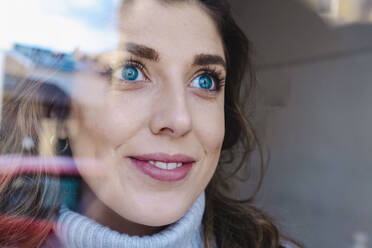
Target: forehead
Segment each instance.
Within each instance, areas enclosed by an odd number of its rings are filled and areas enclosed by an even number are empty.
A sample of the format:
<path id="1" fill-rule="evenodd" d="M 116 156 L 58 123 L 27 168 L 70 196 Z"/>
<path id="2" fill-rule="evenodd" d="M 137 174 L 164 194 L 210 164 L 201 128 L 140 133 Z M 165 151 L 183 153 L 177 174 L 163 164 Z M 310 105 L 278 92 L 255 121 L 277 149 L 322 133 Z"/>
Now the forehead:
<path id="1" fill-rule="evenodd" d="M 120 32 L 120 43 L 130 42 L 134 42 L 154 48 L 163 56 L 171 55 L 176 56 L 186 52 L 194 54 L 203 53 L 210 53 L 220 55 L 224 57 L 222 41 L 214 21 L 200 5 L 194 1 L 189 1 L 166 4 L 162 3 L 158 0 L 135 0 L 130 2 L 124 1 L 124 5 L 121 10 L 119 22 Z"/>

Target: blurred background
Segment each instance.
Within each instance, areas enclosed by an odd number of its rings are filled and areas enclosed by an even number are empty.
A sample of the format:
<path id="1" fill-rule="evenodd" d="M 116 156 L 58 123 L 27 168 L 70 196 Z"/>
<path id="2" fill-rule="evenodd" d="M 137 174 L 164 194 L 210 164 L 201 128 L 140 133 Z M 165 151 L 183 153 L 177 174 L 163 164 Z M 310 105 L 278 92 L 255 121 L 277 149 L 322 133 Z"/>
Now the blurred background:
<path id="1" fill-rule="evenodd" d="M 259 132 L 270 149 L 271 159 L 264 183 L 258 198 L 258 204 L 272 214 L 284 232 L 304 243 L 306 247 L 363 248 L 372 248 L 372 142 L 372 82 L 372 0 L 231 0 L 234 14 L 253 44 L 252 58 L 256 66 L 260 93 L 262 101 L 258 123 Z M 20 77 L 27 77 L 45 80 L 68 91 L 72 83 L 71 74 L 79 66 L 74 60 L 74 56 L 82 51 L 94 53 L 109 49 L 118 41 L 114 31 L 109 28 L 113 21 L 108 13 L 113 13 L 120 0 L 48 0 L 1 0 L 0 5 L 0 86 L 0 94 L 5 98 L 11 93 Z M 241 186 L 242 193 L 250 190 L 246 186 Z M 33 144 L 25 139 L 25 146 Z"/>
<path id="2" fill-rule="evenodd" d="M 372 1 L 368 0 L 271 0 L 243 1 L 233 0 L 235 14 L 251 40 L 255 51 L 253 55 L 256 62 L 265 115 L 259 122 L 259 128 L 271 152 L 269 167 L 262 189 L 258 197 L 260 204 L 271 213 L 286 232 L 301 241 L 308 247 L 363 248 L 372 247 L 372 142 L 372 66 Z M 243 185 L 242 191 L 248 191 Z"/>

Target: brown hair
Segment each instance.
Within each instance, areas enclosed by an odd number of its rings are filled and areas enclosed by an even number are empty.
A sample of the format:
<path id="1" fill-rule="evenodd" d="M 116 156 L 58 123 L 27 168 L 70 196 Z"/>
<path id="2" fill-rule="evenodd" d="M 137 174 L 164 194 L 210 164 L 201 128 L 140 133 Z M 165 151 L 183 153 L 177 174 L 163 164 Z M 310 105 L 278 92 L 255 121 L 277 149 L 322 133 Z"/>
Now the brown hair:
<path id="1" fill-rule="evenodd" d="M 255 87 L 255 77 L 253 68 L 249 59 L 249 54 L 251 47 L 247 38 L 232 18 L 227 0 L 196 0 L 214 20 L 222 38 L 227 65 L 227 72 L 225 94 L 225 124 L 226 130 L 220 162 L 214 175 L 206 190 L 206 208 L 203 219 L 203 238 L 205 247 L 212 248 L 216 243 L 217 247 L 240 248 L 246 247 L 259 248 L 280 248 L 280 242 L 284 237 L 268 215 L 253 205 L 254 197 L 262 181 L 264 166 L 264 157 L 263 152 L 252 125 L 242 107 L 246 105 Z M 54 205 L 46 208 L 42 203 L 46 201 L 47 189 L 55 188 L 58 192 L 58 178 L 51 176 L 45 171 L 32 176 L 18 176 L 14 169 L 13 174 L 0 174 L 0 211 L 1 216 L 27 217 L 27 222 L 22 229 L 18 229 L 16 218 L 10 220 L 0 218 L 0 246 L 6 246 L 37 247 L 43 242 L 52 228 L 49 222 L 37 222 L 39 231 L 36 236 L 29 232 L 32 224 L 37 220 L 42 219 L 53 220 L 56 216 L 61 201 L 57 196 L 54 200 Z M 36 81 L 30 82 L 24 81 L 4 107 L 3 120 L 1 129 L 2 145 L 1 154 L 20 153 L 24 155 L 39 155 L 37 148 L 26 152 L 22 147 L 22 138 L 27 135 L 32 137 L 35 143 L 40 143 L 40 122 L 42 118 L 51 119 L 50 112 L 58 113 L 57 120 L 63 120 L 68 117 L 69 107 L 69 101 L 67 96 L 62 94 L 60 90 Z M 250 169 L 250 158 L 253 151 L 257 151 L 261 160 L 258 184 L 251 197 L 243 200 L 234 199 L 231 195 L 230 179 L 234 178 L 238 172 L 246 168 Z M 27 192 L 18 193 L 17 200 L 14 204 L 15 182 L 20 179 L 23 185 L 28 181 L 32 183 Z M 187 0 L 159 0 L 165 3 L 181 2 Z M 244 76 L 248 70 L 249 76 L 244 80 Z M 53 183 L 47 182 L 54 178 Z M 236 168 L 231 170 L 234 164 Z"/>
<path id="2" fill-rule="evenodd" d="M 250 247 L 261 248 L 265 247 L 276 248 L 281 247 L 280 240 L 287 240 L 301 247 L 301 245 L 281 234 L 271 218 L 261 210 L 254 206 L 254 197 L 259 189 L 263 179 L 264 169 L 264 156 L 263 149 L 255 133 L 252 122 L 245 116 L 249 116 L 254 108 L 251 101 L 256 84 L 255 72 L 250 58 L 251 44 L 245 35 L 232 18 L 230 7 L 226 0 L 198 0 L 214 20 L 222 38 L 227 65 L 227 73 L 225 91 L 225 122 L 226 132 L 220 162 L 214 175 L 206 190 L 206 209 L 203 221 L 204 243 L 206 247 L 213 247 L 214 241 L 220 247 Z M 236 177 L 239 172 L 246 170 L 249 174 L 251 154 L 256 151 L 259 155 L 260 161 L 260 173 L 257 185 L 251 196 L 246 199 L 236 200 L 232 195 L 229 179 Z M 243 111 L 243 105 L 249 110 Z M 233 170 L 229 169 L 234 165 L 236 166 Z M 248 72 L 247 78 L 243 76 Z"/>
<path id="3" fill-rule="evenodd" d="M 59 207 L 56 203 L 60 203 L 59 194 L 59 180 L 55 175 L 59 173 L 48 164 L 34 163 L 28 169 L 23 166 L 25 162 L 30 163 L 34 157 L 43 154 L 39 149 L 44 138 L 46 124 L 57 123 L 51 119 L 51 111 L 58 113 L 56 118 L 62 120 L 68 116 L 69 106 L 69 99 L 66 94 L 54 85 L 39 81 L 19 78 L 19 83 L 13 93 L 6 92 L 4 97 L 5 101 L 3 110 L 0 134 L 1 139 L 0 148 L 1 159 L 0 184 L 0 247 L 39 247 L 50 232 Z M 34 142 L 33 147 L 26 148 L 23 144 L 25 136 Z"/>

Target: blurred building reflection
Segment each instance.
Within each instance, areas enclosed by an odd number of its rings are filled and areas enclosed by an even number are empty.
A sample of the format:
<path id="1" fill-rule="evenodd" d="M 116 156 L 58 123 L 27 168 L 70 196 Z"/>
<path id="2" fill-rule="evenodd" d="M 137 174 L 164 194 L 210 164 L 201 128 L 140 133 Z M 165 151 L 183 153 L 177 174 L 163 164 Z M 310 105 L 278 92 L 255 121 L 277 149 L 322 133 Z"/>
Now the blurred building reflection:
<path id="1" fill-rule="evenodd" d="M 62 53 L 38 47 L 19 44 L 15 44 L 12 50 L 5 53 L 3 68 L 3 80 L 4 84 L 3 87 L 4 97 L 6 97 L 22 80 L 41 81 L 56 85 L 65 90 L 69 90 L 72 80 L 72 72 L 76 69 L 76 64 L 72 53 Z"/>
<path id="2" fill-rule="evenodd" d="M 2 105 L 13 97 L 17 97 L 14 92 L 19 84 L 22 88 L 26 84 L 36 84 L 41 81 L 45 86 L 62 92 L 68 95 L 72 86 L 73 78 L 73 72 L 75 72 L 77 66 L 73 53 L 63 53 L 35 46 L 19 44 L 15 44 L 10 51 L 5 52 L 3 64 L 1 71 L 2 75 L 2 83 L 1 87 L 2 91 Z M 51 156 L 55 155 L 56 138 L 50 143 L 51 137 L 55 137 L 56 123 L 50 119 L 44 119 L 42 123 L 40 138 L 38 145 L 39 156 Z M 35 141 L 27 135 L 22 142 L 22 145 L 25 150 L 30 150 L 34 147 Z M 44 99 L 42 101 L 50 101 L 53 99 Z M 15 117 L 18 113 L 13 113 Z"/>

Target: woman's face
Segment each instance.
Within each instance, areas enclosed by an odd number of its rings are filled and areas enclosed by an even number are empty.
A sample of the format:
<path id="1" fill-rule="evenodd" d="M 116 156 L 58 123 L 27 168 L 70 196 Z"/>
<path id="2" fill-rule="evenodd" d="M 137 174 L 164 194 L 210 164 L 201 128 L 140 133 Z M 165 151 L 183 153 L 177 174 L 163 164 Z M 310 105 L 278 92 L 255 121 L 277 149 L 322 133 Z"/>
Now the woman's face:
<path id="1" fill-rule="evenodd" d="M 116 50 L 99 57 L 112 67 L 111 80 L 94 74 L 87 70 L 76 75 L 76 82 L 72 97 L 73 105 L 71 120 L 74 125 L 69 127 L 69 138 L 74 157 L 92 159 L 97 162 L 93 168 L 77 162 L 78 169 L 82 177 L 99 201 L 127 221 L 148 226 L 162 226 L 176 221 L 183 216 L 205 188 L 216 169 L 224 136 L 224 96 L 225 60 L 221 38 L 213 21 L 197 3 L 184 3 L 164 4 L 156 0 L 127 1 L 119 19 L 120 44 Z"/>

